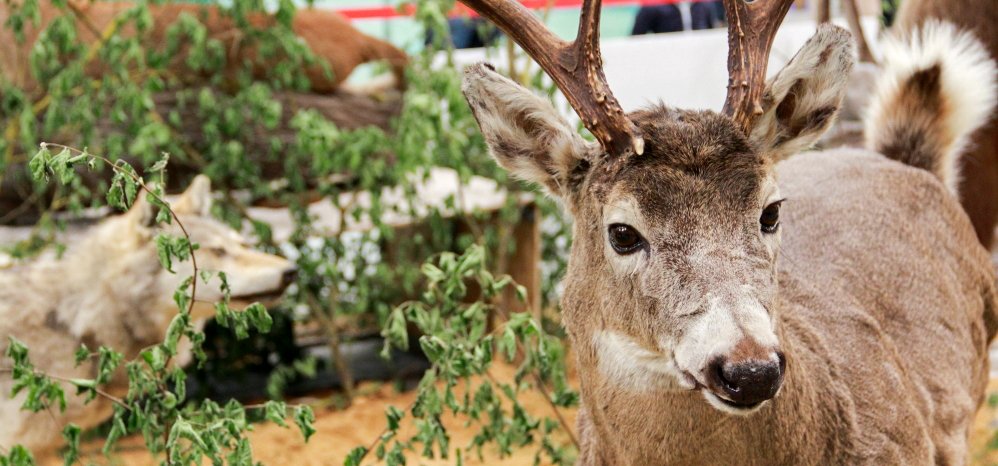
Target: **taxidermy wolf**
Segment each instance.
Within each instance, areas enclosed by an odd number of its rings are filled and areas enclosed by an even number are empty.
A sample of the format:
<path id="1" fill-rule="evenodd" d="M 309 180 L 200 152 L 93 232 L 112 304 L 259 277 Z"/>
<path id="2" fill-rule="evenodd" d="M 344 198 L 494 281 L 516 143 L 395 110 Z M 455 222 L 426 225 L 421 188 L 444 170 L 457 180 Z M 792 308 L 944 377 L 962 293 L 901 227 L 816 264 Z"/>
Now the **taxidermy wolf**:
<path id="1" fill-rule="evenodd" d="M 11 336 L 27 344 L 34 367 L 46 373 L 67 378 L 94 378 L 96 371 L 96 360 L 74 367 L 73 353 L 84 343 L 92 352 L 105 345 L 133 359 L 142 349 L 161 342 L 169 324 L 178 311 L 173 299 L 174 291 L 189 274 L 189 261 L 173 265 L 174 274 L 161 267 L 153 238 L 160 232 L 181 234 L 176 221 L 169 225 L 155 225 L 156 209 L 141 195 L 128 212 L 102 221 L 69 247 L 62 258 L 47 258 L 0 272 L 0 354 L 5 354 Z M 198 176 L 172 207 L 199 249 L 195 253 L 200 270 L 226 272 L 233 307 L 280 295 L 296 274 L 294 264 L 284 258 L 252 250 L 238 233 L 210 216 L 210 183 L 206 177 Z M 6 450 L 18 443 L 38 452 L 59 444 L 63 427 L 70 421 L 85 429 L 99 424 L 112 414 L 112 403 L 99 397 L 85 406 L 81 397 L 67 397 L 67 410 L 60 414 L 57 409 L 35 413 L 21 410 L 23 394 L 12 399 L 8 359 L 0 362 L 0 448 Z M 212 304 L 222 298 L 217 276 L 206 285 L 198 286 L 193 316 L 200 319 L 211 315 Z M 119 396 L 128 390 L 122 380 L 114 379 L 106 390 Z"/>

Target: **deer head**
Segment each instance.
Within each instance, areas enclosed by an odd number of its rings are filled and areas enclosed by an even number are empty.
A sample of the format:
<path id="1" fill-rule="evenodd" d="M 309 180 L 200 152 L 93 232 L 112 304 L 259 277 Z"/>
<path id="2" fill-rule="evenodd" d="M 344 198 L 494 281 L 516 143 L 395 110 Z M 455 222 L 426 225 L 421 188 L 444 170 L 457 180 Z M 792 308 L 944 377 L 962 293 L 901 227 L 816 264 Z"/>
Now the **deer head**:
<path id="1" fill-rule="evenodd" d="M 781 72 L 764 83 L 767 60 L 775 32 L 790 6 L 791 0 L 725 1 L 729 25 L 729 89 L 723 112 L 683 110 L 661 105 L 625 114 L 611 94 L 602 72 L 598 40 L 599 0 L 585 0 L 577 40 L 568 44 L 553 36 L 532 14 L 513 0 L 462 0 L 497 25 L 537 61 L 560 88 L 598 143 L 585 141 L 548 103 L 482 63 L 466 70 L 463 90 L 496 161 L 513 174 L 544 187 L 574 216 L 574 237 L 563 299 L 564 319 L 579 359 L 584 398 L 596 391 L 661 391 L 700 390 L 712 406 L 730 413 L 749 413 L 777 394 L 791 354 L 782 354 L 777 326 L 779 307 L 776 264 L 779 252 L 781 196 L 773 170 L 774 163 L 812 144 L 833 121 L 852 62 L 852 43 L 847 31 L 823 25 Z"/>

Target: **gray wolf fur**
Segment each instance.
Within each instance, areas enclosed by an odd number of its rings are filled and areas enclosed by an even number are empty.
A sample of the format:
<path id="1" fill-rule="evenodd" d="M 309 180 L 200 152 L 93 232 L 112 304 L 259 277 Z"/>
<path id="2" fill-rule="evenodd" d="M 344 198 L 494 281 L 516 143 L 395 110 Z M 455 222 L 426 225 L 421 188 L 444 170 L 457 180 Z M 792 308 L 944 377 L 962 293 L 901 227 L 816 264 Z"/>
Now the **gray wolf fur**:
<path id="1" fill-rule="evenodd" d="M 68 248 L 61 259 L 47 258 L 0 272 L 0 354 L 4 353 L 11 335 L 27 345 L 36 368 L 50 374 L 72 378 L 94 378 L 96 368 L 90 362 L 74 368 L 73 352 L 83 344 L 94 351 L 103 344 L 125 354 L 125 358 L 133 358 L 144 348 L 161 342 L 177 308 L 172 298 L 175 289 L 190 273 L 190 262 L 175 263 L 171 274 L 160 265 L 153 239 L 160 230 L 179 235 L 178 225 L 154 225 L 155 209 L 142 195 L 128 212 L 102 221 Z M 195 252 L 200 270 L 225 271 L 235 307 L 281 293 L 294 273 L 294 264 L 283 258 L 256 251 L 235 231 L 210 216 L 210 185 L 208 179 L 200 175 L 172 206 L 192 238 L 201 247 Z M 97 425 L 112 414 L 112 403 L 100 398 L 84 406 L 83 400 L 73 396 L 72 387 L 67 387 L 67 410 L 60 414 L 56 408 L 34 414 L 20 409 L 24 395 L 10 399 L 11 381 L 8 373 L 0 373 L 0 445 L 5 451 L 19 443 L 39 453 L 59 444 L 63 427 L 70 421 L 85 429 Z M 216 277 L 208 285 L 198 284 L 194 317 L 201 318 L 212 315 L 212 303 L 222 298 Z M 123 380 L 115 379 L 107 390 L 120 396 L 127 390 Z M 9 362 L 0 362 L 0 367 L 9 366 Z"/>

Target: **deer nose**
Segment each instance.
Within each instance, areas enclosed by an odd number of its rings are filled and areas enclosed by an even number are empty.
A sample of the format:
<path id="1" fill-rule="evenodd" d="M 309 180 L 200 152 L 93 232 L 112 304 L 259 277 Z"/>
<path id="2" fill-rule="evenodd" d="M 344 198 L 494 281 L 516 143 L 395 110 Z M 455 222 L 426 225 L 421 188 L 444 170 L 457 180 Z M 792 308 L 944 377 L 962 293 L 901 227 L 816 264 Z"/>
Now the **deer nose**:
<path id="1" fill-rule="evenodd" d="M 712 385 L 721 392 L 726 400 L 739 407 L 751 407 L 773 398 L 780 389 L 784 375 L 786 362 L 782 353 L 776 351 L 776 357 L 765 360 L 757 360 L 731 361 L 723 357 L 715 358 L 709 368 L 709 375 Z"/>
<path id="2" fill-rule="evenodd" d="M 298 266 L 291 266 L 282 273 L 281 280 L 281 286 L 285 287 L 295 282 L 298 274 Z"/>

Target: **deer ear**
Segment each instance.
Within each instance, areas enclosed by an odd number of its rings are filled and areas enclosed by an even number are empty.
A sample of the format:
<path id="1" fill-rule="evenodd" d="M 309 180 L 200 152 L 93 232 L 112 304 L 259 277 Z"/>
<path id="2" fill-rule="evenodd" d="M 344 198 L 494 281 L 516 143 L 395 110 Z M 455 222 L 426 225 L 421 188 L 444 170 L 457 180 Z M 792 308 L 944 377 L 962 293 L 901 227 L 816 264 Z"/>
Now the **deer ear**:
<path id="1" fill-rule="evenodd" d="M 212 204 L 210 179 L 204 175 L 197 175 L 192 181 L 187 189 L 173 205 L 172 209 L 178 214 L 205 216 L 209 215 Z"/>
<path id="2" fill-rule="evenodd" d="M 553 195 L 564 197 L 569 194 L 573 178 L 594 153 L 598 145 L 584 140 L 554 108 L 549 102 L 496 72 L 491 65 L 482 63 L 466 68 L 462 90 L 473 112 L 493 156 L 501 166 L 519 178 L 542 185 Z"/>
<path id="3" fill-rule="evenodd" d="M 756 120 L 749 137 L 756 149 L 774 161 L 778 161 L 810 147 L 822 136 L 832 123 L 840 107 L 853 64 L 854 46 L 850 33 L 842 28 L 826 24 L 819 27 L 817 31 L 780 72 L 768 81 L 762 100 L 763 114 Z"/>

